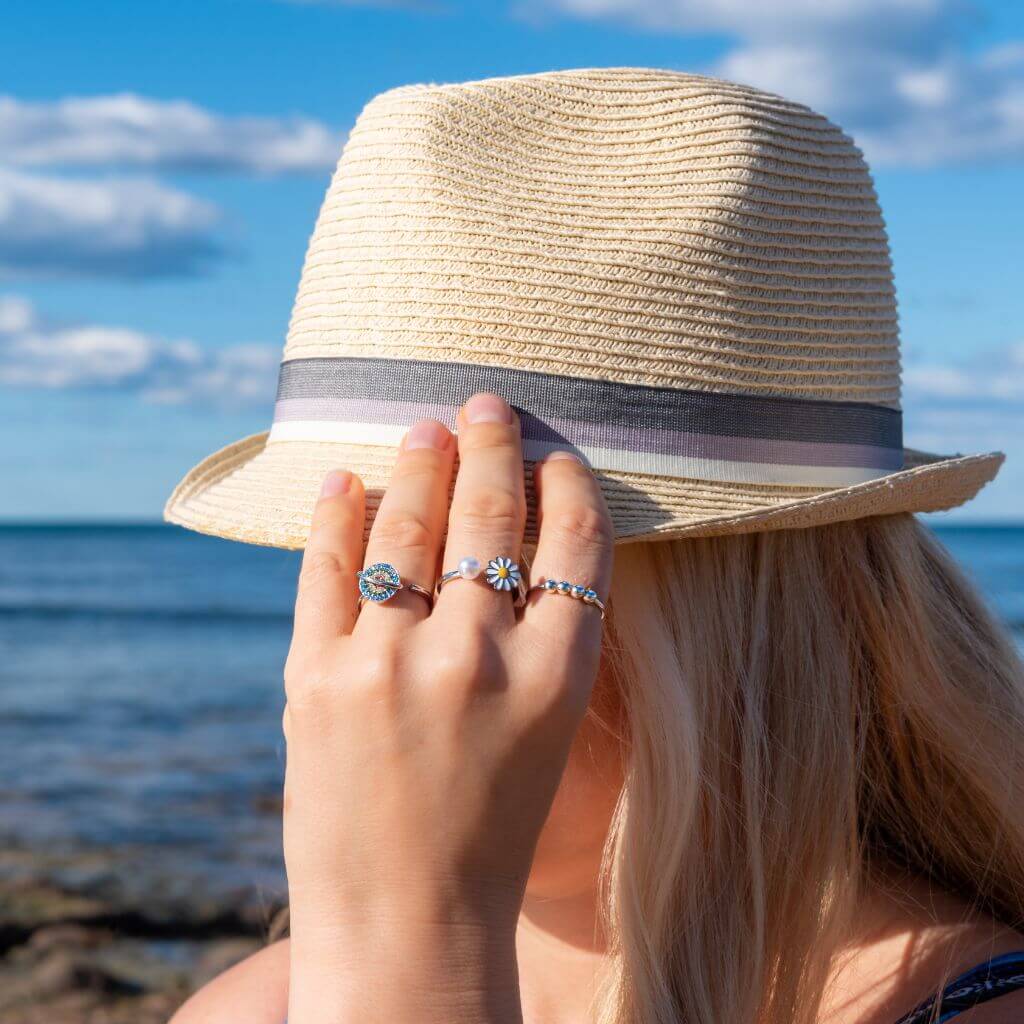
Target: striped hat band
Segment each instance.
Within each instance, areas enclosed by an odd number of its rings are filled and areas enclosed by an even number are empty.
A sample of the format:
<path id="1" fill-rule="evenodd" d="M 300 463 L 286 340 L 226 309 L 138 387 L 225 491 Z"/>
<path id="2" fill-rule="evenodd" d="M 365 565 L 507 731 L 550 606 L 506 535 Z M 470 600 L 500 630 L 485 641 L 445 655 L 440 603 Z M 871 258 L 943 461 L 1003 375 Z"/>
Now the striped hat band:
<path id="1" fill-rule="evenodd" d="M 487 390 L 504 396 L 520 414 L 525 458 L 536 462 L 555 449 L 572 450 L 594 469 L 693 479 L 761 484 L 849 486 L 903 469 L 902 416 L 898 409 L 866 403 L 715 392 L 577 377 L 479 364 L 366 357 L 319 357 L 286 360 L 281 366 L 274 420 L 269 441 L 333 442 L 397 446 L 408 427 L 422 418 L 435 418 L 454 430 L 458 408 L 474 393 Z"/>

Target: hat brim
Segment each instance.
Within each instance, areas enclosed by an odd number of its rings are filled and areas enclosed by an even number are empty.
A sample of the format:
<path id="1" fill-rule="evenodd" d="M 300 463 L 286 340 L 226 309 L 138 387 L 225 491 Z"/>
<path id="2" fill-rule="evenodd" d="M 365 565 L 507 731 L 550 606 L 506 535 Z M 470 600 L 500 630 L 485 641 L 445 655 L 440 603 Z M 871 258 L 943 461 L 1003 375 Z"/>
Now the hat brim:
<path id="1" fill-rule="evenodd" d="M 869 481 L 838 489 L 723 483 L 607 471 L 597 472 L 615 526 L 617 543 L 650 539 L 720 535 L 821 525 L 833 522 L 905 512 L 931 512 L 949 509 L 968 501 L 995 476 L 1004 459 L 1003 452 L 945 456 L 905 448 L 905 469 Z M 348 469 L 362 478 L 367 495 L 367 535 L 397 455 L 395 447 L 296 441 L 269 441 L 266 431 L 241 440 L 209 456 L 185 476 L 169 499 L 164 511 L 165 520 L 198 532 L 259 545 L 301 550 L 306 543 L 311 515 L 324 476 L 332 469 Z M 537 541 L 531 475 L 527 473 L 528 518 L 525 542 Z"/>

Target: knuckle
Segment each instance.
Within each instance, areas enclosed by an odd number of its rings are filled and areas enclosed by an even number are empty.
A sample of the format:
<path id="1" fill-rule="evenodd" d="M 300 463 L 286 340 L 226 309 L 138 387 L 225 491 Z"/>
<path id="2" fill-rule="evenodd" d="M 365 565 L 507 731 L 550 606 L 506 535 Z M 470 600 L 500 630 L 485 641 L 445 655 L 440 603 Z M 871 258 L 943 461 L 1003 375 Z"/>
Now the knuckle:
<path id="1" fill-rule="evenodd" d="M 414 448 L 402 450 L 397 460 L 393 473 L 394 477 L 413 478 L 420 476 L 432 476 L 445 466 L 449 457 L 446 452 L 435 448 Z"/>
<path id="2" fill-rule="evenodd" d="M 587 550 L 604 550 L 614 543 L 614 528 L 606 509 L 581 503 L 558 511 L 548 524 L 553 531 L 556 540 L 572 548 Z"/>
<path id="3" fill-rule="evenodd" d="M 549 723 L 570 726 L 576 725 L 585 716 L 589 701 L 589 692 L 580 687 L 563 684 L 544 690 L 537 698 L 535 704 L 539 717 Z"/>
<path id="4" fill-rule="evenodd" d="M 487 530 L 516 530 L 525 517 L 525 499 L 519 492 L 496 486 L 478 489 L 462 499 L 458 512 L 458 519 L 470 530 L 482 529 Z"/>
<path id="5" fill-rule="evenodd" d="M 399 651 L 395 646 L 377 642 L 371 652 L 359 655 L 357 662 L 358 667 L 352 672 L 352 681 L 355 685 L 367 688 L 386 688 L 401 677 L 401 669 Z"/>
<path id="6" fill-rule="evenodd" d="M 398 651 L 390 645 L 378 642 L 370 653 L 355 652 L 349 657 L 319 655 L 310 659 L 290 654 L 285 667 L 285 692 L 290 722 L 316 720 L 331 721 L 339 709 L 352 708 L 365 700 L 386 702 L 397 693 L 402 677 Z"/>
<path id="7" fill-rule="evenodd" d="M 285 685 L 287 724 L 291 727 L 299 717 L 304 720 L 312 714 L 316 718 L 332 698 L 335 680 L 318 668 L 294 662 L 286 668 L 284 680 Z"/>
<path id="8" fill-rule="evenodd" d="M 400 708 L 405 688 L 405 675 L 397 647 L 378 642 L 372 651 L 358 654 L 351 671 L 347 673 L 343 681 L 348 698 L 358 703 L 359 707 L 365 709 L 371 706 L 386 713 L 394 713 Z"/>
<path id="9" fill-rule="evenodd" d="M 325 584 L 333 584 L 344 576 L 346 567 L 338 554 L 331 551 L 315 551 L 306 555 L 303 559 L 298 582 L 299 594 L 312 590 L 319 589 Z"/>
<path id="10" fill-rule="evenodd" d="M 297 673 L 301 671 L 302 653 L 301 648 L 293 641 L 287 654 L 283 671 L 283 678 L 286 685 L 289 679 Z"/>
<path id="11" fill-rule="evenodd" d="M 351 489 L 349 493 L 322 497 L 317 500 L 313 513 L 311 528 L 312 532 L 337 524 L 346 524 L 354 520 L 357 514 L 357 505 L 353 503 Z M 353 475 L 353 486 L 360 479 Z"/>
<path id="12" fill-rule="evenodd" d="M 433 673 L 442 685 L 450 685 L 464 683 L 478 678 L 484 671 L 485 661 L 481 645 L 473 643 L 471 639 L 458 643 L 448 643 L 437 654 Z"/>
<path id="13" fill-rule="evenodd" d="M 519 425 L 494 422 L 483 422 L 467 425 L 460 433 L 460 451 L 485 452 L 491 450 L 505 450 L 513 448 L 518 444 L 520 433 Z"/>
<path id="14" fill-rule="evenodd" d="M 539 720 L 574 722 L 583 717 L 589 704 L 592 686 L 587 684 L 593 677 L 592 666 L 578 662 L 562 664 L 550 661 L 544 665 L 537 665 L 535 670 L 529 674 L 530 681 L 526 689 L 530 690 L 530 704 Z"/>
<path id="15" fill-rule="evenodd" d="M 375 521 L 373 531 L 374 544 L 380 543 L 382 549 L 390 550 L 395 549 L 406 551 L 432 550 L 436 543 L 435 532 L 425 518 L 414 512 L 404 512 L 400 514 L 386 514 Z"/>
<path id="16" fill-rule="evenodd" d="M 481 692 L 507 684 L 507 668 L 493 636 L 486 636 L 486 630 L 469 628 L 453 643 L 449 635 L 444 645 L 439 645 L 430 671 L 431 687 L 439 701 L 448 702 L 455 708 L 464 707 L 472 703 Z"/>

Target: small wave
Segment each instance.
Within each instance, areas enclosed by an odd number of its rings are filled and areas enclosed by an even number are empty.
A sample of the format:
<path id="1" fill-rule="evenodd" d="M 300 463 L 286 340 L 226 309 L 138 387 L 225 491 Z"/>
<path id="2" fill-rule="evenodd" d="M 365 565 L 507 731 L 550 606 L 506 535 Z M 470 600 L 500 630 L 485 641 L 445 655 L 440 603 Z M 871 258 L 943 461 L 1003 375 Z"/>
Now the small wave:
<path id="1" fill-rule="evenodd" d="M 0 604 L 0 619 L 71 620 L 87 620 L 118 619 L 136 621 L 154 621 L 189 624 L 194 623 L 276 623 L 290 625 L 292 621 L 291 611 L 221 607 L 187 608 L 47 603 L 23 604 Z M 1024 634 L 1024 618 L 1003 619 L 1003 625 L 1014 634 Z"/>
<path id="2" fill-rule="evenodd" d="M 148 622 L 194 623 L 207 624 L 252 622 L 290 624 L 292 617 L 291 612 L 271 610 L 215 607 L 199 608 L 149 607 L 129 606 L 45 603 L 30 604 L 0 604 L 0 619 L 67 620 L 96 620 L 115 619 Z"/>

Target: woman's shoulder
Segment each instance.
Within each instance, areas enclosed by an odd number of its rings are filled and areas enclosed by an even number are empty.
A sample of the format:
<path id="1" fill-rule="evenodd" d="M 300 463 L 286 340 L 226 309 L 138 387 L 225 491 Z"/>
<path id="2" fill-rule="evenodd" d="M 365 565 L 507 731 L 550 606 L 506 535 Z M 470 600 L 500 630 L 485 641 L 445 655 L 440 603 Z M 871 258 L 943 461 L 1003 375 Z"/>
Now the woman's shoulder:
<path id="1" fill-rule="evenodd" d="M 949 982 L 981 964 L 1010 953 L 1024 951 L 1024 933 L 1005 927 L 956 897 L 934 891 L 915 881 L 895 891 L 878 892 L 864 912 L 859 937 L 839 958 L 820 1016 L 821 1024 L 897 1024 L 935 992 L 942 978 Z M 286 938 L 262 949 L 206 984 L 181 1007 L 169 1024 L 285 1024 L 288 1000 L 289 944 Z M 1024 1019 L 1024 987 L 958 1013 L 953 1024 L 1020 1024 Z"/>
<path id="2" fill-rule="evenodd" d="M 970 998 L 953 1001 L 945 1008 L 960 1010 L 948 1019 L 958 1024 L 1018 1024 L 1024 1020 L 1024 987 L 1016 987 L 1024 976 L 1024 961 L 1010 955 L 1024 953 L 1024 933 L 1004 925 L 957 896 L 935 888 L 920 878 L 903 879 L 875 890 L 864 909 L 856 940 L 839 955 L 820 1018 L 821 1024 L 899 1024 L 943 988 L 962 990 L 971 987 L 990 997 L 969 1008 Z M 993 986 L 988 979 L 999 977 L 1000 983 Z M 963 985 L 950 986 L 956 979 L 963 979 Z M 932 1020 L 926 1012 L 919 1019 Z"/>
<path id="3" fill-rule="evenodd" d="M 241 1021 L 251 1024 L 283 1024 L 287 1015 L 289 963 L 288 939 L 284 939 L 267 946 L 218 976 L 196 992 L 175 1014 L 169 1024 L 236 1024 Z"/>

